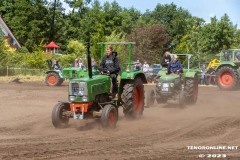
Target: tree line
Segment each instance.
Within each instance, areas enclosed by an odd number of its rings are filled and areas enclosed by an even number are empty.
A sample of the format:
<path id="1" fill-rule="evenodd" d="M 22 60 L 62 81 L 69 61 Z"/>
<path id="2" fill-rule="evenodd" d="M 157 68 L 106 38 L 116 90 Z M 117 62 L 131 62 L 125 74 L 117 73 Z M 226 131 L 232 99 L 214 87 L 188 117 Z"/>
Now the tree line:
<path id="1" fill-rule="evenodd" d="M 163 5 L 158 3 L 153 10 L 142 13 L 135 8 L 125 8 L 121 6 L 115 1 L 111 3 L 107 2 L 102 4 L 97 0 L 64 0 L 70 7 L 70 12 L 66 13 L 60 0 L 0 0 L 0 14 L 8 25 L 23 48 L 18 52 L 28 52 L 32 53 L 42 51 L 44 45 L 53 40 L 60 46 L 62 54 L 69 54 L 73 53 L 78 56 L 83 56 L 84 52 L 84 46 L 86 42 L 91 42 L 91 50 L 96 60 L 100 60 L 100 47 L 96 42 L 109 41 L 135 41 L 136 45 L 134 48 L 134 57 L 138 57 L 140 61 L 146 60 L 150 63 L 159 63 L 159 60 L 164 50 L 168 50 L 174 53 L 190 53 L 195 55 L 195 60 L 203 62 L 208 60 L 222 49 L 233 48 L 240 48 L 240 31 L 235 24 L 232 23 L 229 16 L 225 14 L 219 19 L 212 17 L 210 22 L 206 23 L 202 18 L 192 16 L 189 11 L 172 3 Z M 125 47 L 116 47 L 121 51 L 128 49 Z"/>

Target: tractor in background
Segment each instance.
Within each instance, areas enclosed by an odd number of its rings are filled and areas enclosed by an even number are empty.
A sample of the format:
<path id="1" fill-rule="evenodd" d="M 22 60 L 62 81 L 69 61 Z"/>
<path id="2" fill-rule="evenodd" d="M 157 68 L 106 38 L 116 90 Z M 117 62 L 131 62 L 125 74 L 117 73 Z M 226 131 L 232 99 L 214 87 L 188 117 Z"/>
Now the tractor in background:
<path id="1" fill-rule="evenodd" d="M 160 71 L 159 70 L 158 76 L 156 82 L 156 87 L 155 91 L 153 90 L 147 93 L 147 105 L 148 107 L 152 106 L 155 100 L 155 98 L 158 104 L 165 103 L 169 100 L 178 100 L 180 105 L 178 106 L 183 107 L 187 104 L 194 104 L 197 102 L 198 94 L 198 75 L 196 71 L 190 69 L 190 60 L 192 56 L 191 54 L 178 54 L 179 57 L 183 56 L 187 58 L 187 69 L 183 69 L 183 73 L 174 73 L 168 74 L 166 69 L 165 68 Z"/>
<path id="2" fill-rule="evenodd" d="M 62 74 L 62 71 L 60 70 L 54 70 L 52 67 L 52 60 L 49 59 L 46 61 L 48 65 L 48 69 L 50 69 L 46 72 L 45 83 L 46 85 L 53 86 L 59 86 L 64 82 L 64 78 Z"/>
<path id="3" fill-rule="evenodd" d="M 122 105 L 125 117 L 132 118 L 137 118 L 142 116 L 144 109 L 144 88 L 143 84 L 147 82 L 146 78 L 144 74 L 141 70 L 132 70 L 132 45 L 136 43 L 133 42 L 101 42 L 101 53 L 102 57 L 105 52 L 104 45 L 109 44 L 128 44 L 128 56 L 129 62 L 127 68 L 119 75 L 118 88 L 118 92 L 115 98 L 111 96 L 111 78 L 107 75 L 102 75 L 96 72 L 93 74 L 91 63 L 90 51 L 90 47 L 88 44 L 87 50 L 88 56 L 87 54 L 88 67 L 87 71 L 79 72 L 75 70 L 69 69 L 63 69 L 63 75 L 70 78 L 68 92 L 68 102 L 64 101 L 58 102 L 55 106 L 52 111 L 52 123 L 55 128 L 65 127 L 68 123 L 70 118 L 81 120 L 88 118 L 96 118 L 100 119 L 102 126 L 105 127 L 114 128 L 118 120 L 118 108 Z"/>
<path id="4" fill-rule="evenodd" d="M 220 62 L 216 67 L 215 69 L 216 73 L 216 81 L 217 85 L 220 89 L 227 90 L 233 90 L 237 89 L 239 84 L 240 70 L 239 68 L 240 64 L 240 49 L 227 49 L 229 50 L 224 50 L 220 52 Z"/>

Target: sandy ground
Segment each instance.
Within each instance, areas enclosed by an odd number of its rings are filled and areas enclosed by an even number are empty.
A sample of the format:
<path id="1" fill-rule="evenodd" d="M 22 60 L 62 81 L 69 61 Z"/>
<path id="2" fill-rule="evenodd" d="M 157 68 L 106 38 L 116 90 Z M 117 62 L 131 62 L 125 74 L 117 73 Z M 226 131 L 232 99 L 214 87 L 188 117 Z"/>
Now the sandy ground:
<path id="1" fill-rule="evenodd" d="M 131 159 L 135 160 L 156 159 L 164 160 L 210 159 L 206 158 L 207 154 L 226 154 L 228 159 L 240 159 L 240 150 L 189 150 L 186 146 L 240 146 L 240 107 L 239 103 L 240 97 L 240 91 L 234 91 L 230 92 L 222 91 L 215 87 L 199 87 L 199 98 L 197 104 L 193 106 L 188 106 L 184 109 L 180 109 L 175 101 L 162 105 L 155 104 L 152 108 L 145 108 L 143 117 L 138 120 L 126 120 L 122 114 L 122 110 L 120 107 L 120 117 L 116 129 L 112 130 L 107 130 L 102 128 L 98 120 L 70 120 L 70 124 L 68 128 L 62 129 L 56 129 L 52 126 L 51 119 L 51 112 L 54 105 L 60 100 L 67 100 L 67 83 L 59 87 L 50 87 L 46 86 L 41 82 L 26 82 L 19 84 L 0 81 L 0 159 L 63 159 L 110 160 L 121 159 L 126 160 Z M 149 86 L 145 86 L 146 91 L 154 87 Z M 204 154 L 205 158 L 198 158 L 199 154 Z M 213 159 L 224 159 L 222 158 L 210 158 Z"/>

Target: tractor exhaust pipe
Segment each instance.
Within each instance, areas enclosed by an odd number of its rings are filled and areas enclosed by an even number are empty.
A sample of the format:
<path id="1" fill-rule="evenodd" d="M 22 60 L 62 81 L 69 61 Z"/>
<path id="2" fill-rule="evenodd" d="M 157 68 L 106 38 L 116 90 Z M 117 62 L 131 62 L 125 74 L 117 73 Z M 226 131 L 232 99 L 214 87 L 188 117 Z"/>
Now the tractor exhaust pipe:
<path id="1" fill-rule="evenodd" d="M 91 42 L 87 43 L 87 52 L 88 56 L 87 54 L 88 68 L 88 74 L 90 79 L 92 79 L 92 66 L 91 62 L 90 49 L 90 43 Z"/>

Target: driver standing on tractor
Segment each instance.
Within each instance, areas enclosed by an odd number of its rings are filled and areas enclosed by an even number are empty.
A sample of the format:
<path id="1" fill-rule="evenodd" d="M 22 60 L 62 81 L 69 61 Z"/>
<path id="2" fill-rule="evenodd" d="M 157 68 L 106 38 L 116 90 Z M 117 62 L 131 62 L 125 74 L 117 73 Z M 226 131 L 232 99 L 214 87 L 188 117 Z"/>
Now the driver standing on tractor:
<path id="1" fill-rule="evenodd" d="M 167 73 L 183 73 L 183 70 L 181 62 L 177 59 L 178 57 L 175 53 L 173 56 L 173 59 L 168 65 Z"/>
<path id="2" fill-rule="evenodd" d="M 115 98 L 115 96 L 118 90 L 117 79 L 118 74 L 120 70 L 119 61 L 117 57 L 117 53 L 116 52 L 112 52 L 113 49 L 110 45 L 106 50 L 106 54 L 102 59 L 100 66 L 100 68 L 101 74 L 105 74 L 109 75 L 112 80 L 112 86 L 113 84 L 112 91 L 112 97 Z"/>
<path id="3" fill-rule="evenodd" d="M 163 58 L 161 62 L 162 67 L 167 68 L 168 68 L 169 63 L 171 62 L 171 58 L 170 53 L 169 51 L 165 51 L 164 54 Z"/>

